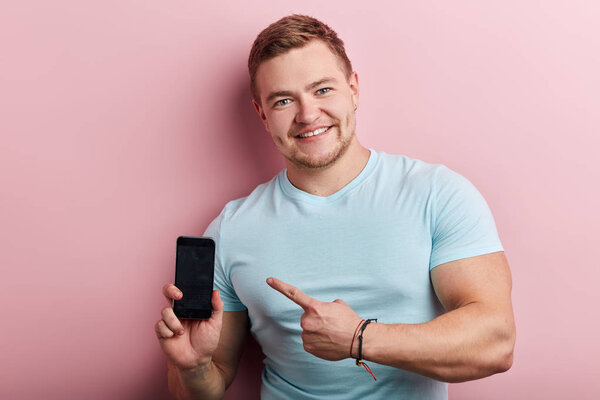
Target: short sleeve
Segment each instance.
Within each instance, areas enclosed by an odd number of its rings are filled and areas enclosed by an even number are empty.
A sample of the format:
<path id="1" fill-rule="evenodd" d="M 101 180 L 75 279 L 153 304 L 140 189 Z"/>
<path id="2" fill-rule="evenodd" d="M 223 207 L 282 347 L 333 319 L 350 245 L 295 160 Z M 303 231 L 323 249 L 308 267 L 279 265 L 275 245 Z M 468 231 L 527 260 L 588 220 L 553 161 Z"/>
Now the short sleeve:
<path id="1" fill-rule="evenodd" d="M 443 263 L 494 252 L 503 251 L 493 216 L 484 198 L 471 182 L 459 174 L 441 165 L 435 175 L 433 185 L 432 224 L 432 248 L 429 268 L 431 269 Z"/>
<path id="2" fill-rule="evenodd" d="M 205 232 L 204 236 L 212 237 L 216 244 L 215 255 L 214 288 L 219 290 L 220 296 L 224 304 L 224 311 L 239 311 L 247 309 L 245 305 L 241 302 L 236 293 L 230 278 L 226 263 L 224 262 L 225 256 L 221 230 L 225 209 L 221 214 L 210 223 Z"/>

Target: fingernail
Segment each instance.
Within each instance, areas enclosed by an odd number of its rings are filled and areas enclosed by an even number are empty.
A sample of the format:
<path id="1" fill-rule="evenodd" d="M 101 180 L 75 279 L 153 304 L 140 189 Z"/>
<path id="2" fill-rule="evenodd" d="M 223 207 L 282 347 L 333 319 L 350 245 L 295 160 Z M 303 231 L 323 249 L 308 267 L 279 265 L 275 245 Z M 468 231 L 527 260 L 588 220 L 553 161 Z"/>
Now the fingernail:
<path id="1" fill-rule="evenodd" d="M 273 280 L 272 278 L 268 278 L 267 281 L 268 284 L 272 284 Z"/>

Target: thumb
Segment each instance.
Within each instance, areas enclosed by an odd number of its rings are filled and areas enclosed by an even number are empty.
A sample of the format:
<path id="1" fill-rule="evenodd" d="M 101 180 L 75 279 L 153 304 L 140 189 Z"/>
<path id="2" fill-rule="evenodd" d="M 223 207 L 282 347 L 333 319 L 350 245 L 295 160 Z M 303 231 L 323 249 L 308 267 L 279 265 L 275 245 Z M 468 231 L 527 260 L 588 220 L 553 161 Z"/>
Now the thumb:
<path id="1" fill-rule="evenodd" d="M 210 318 L 219 321 L 222 319 L 224 308 L 224 303 L 220 297 L 220 293 L 219 290 L 213 290 L 211 301 L 213 309 L 213 312 Z"/>

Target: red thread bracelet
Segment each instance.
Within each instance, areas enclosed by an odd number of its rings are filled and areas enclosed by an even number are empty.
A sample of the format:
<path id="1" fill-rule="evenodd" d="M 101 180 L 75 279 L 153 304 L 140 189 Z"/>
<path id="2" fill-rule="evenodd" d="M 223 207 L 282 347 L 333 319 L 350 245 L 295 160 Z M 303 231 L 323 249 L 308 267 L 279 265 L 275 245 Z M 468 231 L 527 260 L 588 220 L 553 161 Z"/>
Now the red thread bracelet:
<path id="1" fill-rule="evenodd" d="M 350 358 L 353 358 L 352 354 L 353 344 L 356 337 L 356 332 L 357 334 L 358 330 L 362 324 L 365 320 L 361 320 L 356 328 L 351 342 L 350 351 Z"/>
<path id="2" fill-rule="evenodd" d="M 363 366 L 368 373 L 372 376 L 375 381 L 377 380 L 374 374 L 369 366 L 365 362 L 361 360 L 362 356 L 363 333 L 367 325 L 371 322 L 377 322 L 377 319 L 369 319 L 367 320 L 362 320 L 360 325 L 358 326 L 361 327 L 360 333 L 358 337 L 359 339 L 359 343 L 358 356 L 356 359 L 356 366 Z M 358 327 L 355 331 L 351 346 L 350 355 L 352 359 L 352 350 L 354 339 L 358 330 Z"/>
<path id="3" fill-rule="evenodd" d="M 361 365 L 369 372 L 375 381 L 377 380 L 374 374 L 371 369 L 366 363 L 361 361 Z"/>
<path id="4" fill-rule="evenodd" d="M 376 382 L 376 380 L 377 380 L 370 367 L 364 362 L 358 358 L 356 360 L 356 365 L 359 366 L 363 366 L 367 372 L 369 372 Z M 352 354 L 353 344 L 356 337 L 356 335 L 359 329 L 362 325 L 365 320 L 361 320 L 356 328 L 351 342 L 350 351 L 350 358 L 353 358 Z M 361 356 L 359 353 L 359 357 Z M 371 321 L 370 319 L 369 322 Z M 365 326 L 366 328 L 366 323 Z M 362 331 L 361 334 L 362 336 Z"/>

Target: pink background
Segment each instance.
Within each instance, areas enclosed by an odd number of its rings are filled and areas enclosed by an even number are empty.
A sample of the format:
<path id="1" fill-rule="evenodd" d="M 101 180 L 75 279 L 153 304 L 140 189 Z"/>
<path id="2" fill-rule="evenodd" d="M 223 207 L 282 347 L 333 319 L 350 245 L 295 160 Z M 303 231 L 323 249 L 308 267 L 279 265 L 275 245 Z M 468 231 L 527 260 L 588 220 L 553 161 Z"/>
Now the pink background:
<path id="1" fill-rule="evenodd" d="M 49 1 L 3 1 L 0 10 L 0 251 L 2 305 L 0 399 L 166 399 L 166 363 L 152 329 L 165 303 L 160 288 L 173 278 L 176 235 L 199 235 L 228 200 L 248 194 L 254 186 L 272 177 L 283 165 L 251 106 L 245 62 L 254 36 L 269 23 L 291 12 L 309 13 L 331 24 L 344 40 L 361 82 L 358 135 L 365 146 L 445 164 L 466 176 L 483 192 L 494 214 L 514 274 L 513 298 L 518 330 L 514 367 L 507 373 L 478 381 L 450 386 L 450 399 L 597 399 L 599 350 L 598 285 L 599 167 L 593 160 L 598 154 L 600 118 L 600 6 L 595 1 L 407 2 L 288 1 L 284 2 L 115 1 L 87 2 L 68 0 Z M 250 345 L 227 399 L 257 398 L 260 363 L 260 350 Z"/>

